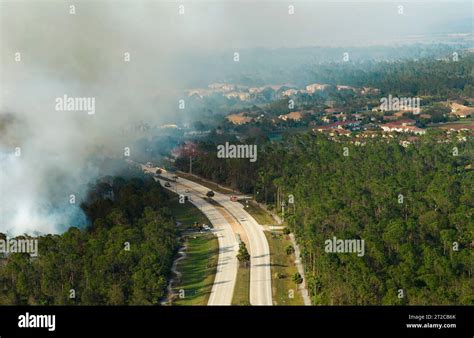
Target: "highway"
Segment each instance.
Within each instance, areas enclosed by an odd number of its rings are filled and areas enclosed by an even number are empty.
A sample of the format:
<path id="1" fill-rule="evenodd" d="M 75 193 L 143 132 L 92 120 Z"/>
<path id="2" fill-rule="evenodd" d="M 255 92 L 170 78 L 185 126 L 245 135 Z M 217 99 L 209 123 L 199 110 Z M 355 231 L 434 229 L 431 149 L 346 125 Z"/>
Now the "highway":
<path id="1" fill-rule="evenodd" d="M 245 210 L 243 205 L 237 202 L 230 201 L 228 196 L 216 193 L 215 200 L 219 203 L 241 223 L 246 231 L 250 246 L 249 251 L 251 256 L 250 287 L 250 305 L 272 305 L 271 271 L 270 254 L 269 245 L 261 225 Z"/>
<path id="2" fill-rule="evenodd" d="M 202 211 L 210 221 L 213 227 L 213 231 L 218 238 L 219 250 L 217 269 L 214 282 L 208 302 L 208 306 L 219 305 L 231 305 L 237 276 L 238 262 L 236 256 L 238 252 L 238 244 L 237 239 L 230 224 L 225 218 L 220 210 L 216 207 L 202 198 L 202 194 L 193 190 L 179 182 L 175 183 L 170 181 L 171 187 L 165 187 L 165 180 L 157 179 L 162 185 L 169 190 L 179 194 L 187 195 L 190 202 Z M 150 168 L 142 167 L 148 171 L 155 172 L 157 168 Z"/>
<path id="3" fill-rule="evenodd" d="M 251 256 L 250 275 L 250 305 L 273 305 L 272 300 L 271 277 L 270 252 L 268 242 L 266 238 L 261 225 L 245 210 L 243 205 L 237 202 L 230 201 L 229 195 L 222 194 L 214 191 L 215 195 L 212 199 L 217 202 L 242 225 L 247 235 L 249 245 L 248 249 Z M 194 194 L 198 194 L 198 196 L 204 197 L 209 190 L 208 188 L 192 181 L 180 177 L 178 180 L 178 187 L 184 187 Z M 171 179 L 173 175 L 164 172 L 162 175 Z"/>

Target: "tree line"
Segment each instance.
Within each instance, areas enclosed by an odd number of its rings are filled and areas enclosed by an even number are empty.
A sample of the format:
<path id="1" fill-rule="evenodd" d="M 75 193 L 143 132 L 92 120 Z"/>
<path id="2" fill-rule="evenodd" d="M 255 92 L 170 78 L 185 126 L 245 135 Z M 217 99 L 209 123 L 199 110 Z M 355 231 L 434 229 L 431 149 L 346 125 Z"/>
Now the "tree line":
<path id="1" fill-rule="evenodd" d="M 272 206 L 282 215 L 281 203 L 285 203 L 285 219 L 301 245 L 307 280 L 313 303 L 318 304 L 474 304 L 472 277 L 474 270 L 472 243 L 474 227 L 474 172 L 472 168 L 474 152 L 472 139 L 468 135 L 467 142 L 457 139 L 441 142 L 438 134 L 429 133 L 407 147 L 402 146 L 396 137 L 389 142 L 383 138 L 367 140 L 363 147 L 347 141 L 336 143 L 323 136 L 308 133 L 289 136 L 284 141 L 261 144 L 256 164 L 244 159 L 217 159 L 209 144 L 193 165 L 193 172 L 221 183 L 229 184 L 245 193 L 253 193 L 257 200 Z M 342 239 L 364 239 L 366 252 L 362 257 L 348 253 L 326 253 L 324 242 L 335 237 Z M 288 204 L 289 194 L 294 196 L 294 204 Z"/>
<path id="2" fill-rule="evenodd" d="M 31 258 L 28 253 L 14 253 L 0 260 L 0 304 L 9 305 L 29 304 L 34 305 L 62 305 L 66 304 L 95 305 L 122 305 L 127 304 L 146 305 L 157 304 L 166 294 L 167 279 L 178 244 L 178 237 L 172 216 L 167 205 L 167 197 L 161 186 L 151 178 L 141 176 L 133 178 L 115 177 L 104 178 L 90 187 L 89 195 L 81 206 L 90 221 L 89 225 L 82 228 L 72 227 L 61 235 L 46 235 L 37 237 L 39 245 L 39 256 Z"/>

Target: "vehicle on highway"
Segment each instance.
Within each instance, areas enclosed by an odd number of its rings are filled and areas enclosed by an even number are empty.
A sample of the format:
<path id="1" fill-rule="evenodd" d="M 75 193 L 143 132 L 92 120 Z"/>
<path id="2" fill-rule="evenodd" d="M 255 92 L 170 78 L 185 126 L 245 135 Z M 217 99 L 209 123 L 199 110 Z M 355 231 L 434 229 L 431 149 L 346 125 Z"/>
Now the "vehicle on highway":
<path id="1" fill-rule="evenodd" d="M 230 201 L 235 202 L 237 202 L 237 196 L 232 195 L 231 197 L 230 195 Z"/>
<path id="2" fill-rule="evenodd" d="M 171 187 L 171 184 L 168 182 L 166 182 L 165 185 L 165 187 Z"/>
<path id="3" fill-rule="evenodd" d="M 206 194 L 206 196 L 211 198 L 214 197 L 215 193 L 211 190 L 209 190 Z"/>
<path id="4" fill-rule="evenodd" d="M 207 225 L 205 224 L 204 223 L 203 228 L 204 230 L 209 231 L 212 229 Z"/>
<path id="5" fill-rule="evenodd" d="M 246 221 L 246 218 L 241 218 L 238 220 L 242 221 Z"/>

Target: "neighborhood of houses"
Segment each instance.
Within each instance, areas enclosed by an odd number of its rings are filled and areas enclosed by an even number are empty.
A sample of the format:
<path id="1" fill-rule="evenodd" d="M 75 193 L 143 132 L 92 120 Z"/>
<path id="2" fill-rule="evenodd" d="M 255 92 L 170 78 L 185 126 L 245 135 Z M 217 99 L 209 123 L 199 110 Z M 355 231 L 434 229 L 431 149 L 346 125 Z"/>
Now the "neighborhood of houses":
<path id="1" fill-rule="evenodd" d="M 364 111 L 362 110 L 356 113 L 347 114 L 336 108 L 328 108 L 321 112 L 315 112 L 314 110 L 294 111 L 274 117 L 269 118 L 273 123 L 290 121 L 299 122 L 308 117 L 316 117 L 309 122 L 310 125 L 317 125 L 312 129 L 317 132 L 324 132 L 329 131 L 344 135 L 349 135 L 351 131 L 360 130 L 364 125 L 364 129 L 380 129 L 387 132 L 409 133 L 419 135 L 426 133 L 426 128 L 416 127 L 417 121 L 413 119 L 404 117 L 408 113 L 415 114 L 421 119 L 429 120 L 432 116 L 428 114 L 417 114 L 412 110 L 406 109 L 385 115 L 383 110 L 376 108 Z M 247 112 L 228 114 L 226 117 L 229 122 L 236 125 L 240 125 L 255 122 L 265 118 L 266 114 Z M 451 108 L 450 117 L 461 121 L 474 116 L 474 108 L 468 107 L 454 102 L 450 103 L 445 104 Z M 472 129 L 472 126 L 461 124 L 451 127 L 455 129 Z M 380 112 L 383 114 L 378 118 L 373 116 L 372 112 Z"/>
<path id="2" fill-rule="evenodd" d="M 188 97 L 196 96 L 197 97 L 202 98 L 216 94 L 221 95 L 229 99 L 236 99 L 242 101 L 249 101 L 256 98 L 266 91 L 270 91 L 277 97 L 291 97 L 300 94 L 313 94 L 319 91 L 325 91 L 333 88 L 338 91 L 351 91 L 357 94 L 365 95 L 368 94 L 379 94 L 379 89 L 368 87 L 356 88 L 351 86 L 343 85 L 318 84 L 318 83 L 306 85 L 304 89 L 299 89 L 295 86 L 291 84 L 272 85 L 268 85 L 257 87 L 250 87 L 242 85 L 238 85 L 225 83 L 212 83 L 206 88 L 199 88 L 187 90 L 186 93 Z"/>
<path id="3" fill-rule="evenodd" d="M 311 83 L 300 89 L 291 84 L 269 85 L 254 87 L 225 83 L 214 83 L 203 89 L 194 89 L 187 91 L 188 96 L 195 96 L 201 98 L 210 95 L 221 95 L 227 98 L 246 102 L 247 108 L 241 108 L 227 114 L 225 118 L 230 125 L 236 126 L 265 124 L 272 131 L 279 132 L 295 127 L 304 129 L 309 128 L 316 134 L 325 134 L 330 138 L 335 140 L 346 138 L 358 144 L 363 144 L 363 139 L 378 137 L 389 139 L 397 135 L 404 135 L 400 140 L 406 146 L 431 129 L 443 130 L 447 138 L 451 134 L 457 135 L 463 139 L 462 132 L 474 133 L 474 99 L 439 101 L 434 102 L 416 97 L 412 98 L 382 97 L 379 88 L 365 87 L 359 88 L 347 85 L 337 84 Z M 297 102 L 302 96 L 309 102 L 316 96 L 320 102 L 316 105 L 306 105 L 307 109 L 295 108 L 284 114 L 277 114 L 273 111 L 267 110 L 264 103 L 287 99 Z M 350 95 L 348 97 L 366 97 L 363 101 L 366 106 L 358 108 L 346 106 L 342 100 L 335 101 L 333 95 L 339 92 Z M 441 110 L 433 111 L 430 105 L 436 104 Z M 257 101 L 264 96 L 265 100 Z"/>
<path id="4" fill-rule="evenodd" d="M 431 115 L 426 113 L 420 105 L 420 98 L 394 98 L 400 101 L 392 106 L 391 101 L 387 110 L 387 98 L 382 98 L 379 105 L 372 107 L 365 107 L 353 112 L 349 113 L 343 109 L 332 106 L 321 111 L 311 110 L 297 110 L 276 116 L 258 111 L 243 111 L 229 114 L 225 117 L 231 124 L 238 125 L 267 121 L 280 126 L 285 123 L 291 122 L 295 123 L 306 122 L 315 133 L 327 133 L 331 136 L 340 135 L 350 136 L 353 132 L 374 131 L 385 133 L 403 133 L 409 135 L 422 135 L 426 133 L 428 127 L 436 127 L 440 129 L 451 131 L 465 131 L 474 129 L 474 124 L 471 118 L 474 117 L 474 108 L 455 101 L 445 101 L 440 103 L 446 110 L 444 123 L 434 123 Z M 308 85 L 303 89 L 287 89 L 280 92 L 280 96 L 287 97 L 301 93 L 312 93 L 326 90 L 332 85 L 315 83 Z M 349 90 L 361 95 L 368 94 L 379 94 L 379 89 L 369 87 L 359 88 L 343 85 L 332 86 L 337 90 Z M 242 87 L 231 85 L 223 85 L 219 86 L 215 84 L 209 87 L 234 95 L 234 89 Z M 275 90 L 284 88 L 289 85 L 280 85 L 278 86 L 267 86 L 256 88 L 247 88 L 250 95 L 268 88 Z M 403 104 L 404 99 L 418 104 Z M 391 95 L 388 100 L 392 100 Z M 472 99 L 470 104 L 474 103 Z"/>
<path id="5" fill-rule="evenodd" d="M 245 140 L 246 131 L 262 125 L 264 131 L 268 133 L 270 139 L 279 139 L 277 135 L 296 127 L 302 131 L 311 130 L 313 134 L 321 134 L 336 142 L 348 142 L 358 146 L 364 146 L 369 139 L 379 140 L 385 142 L 397 142 L 405 148 L 416 142 L 431 129 L 441 131 L 433 134 L 441 144 L 454 140 L 465 143 L 474 133 L 474 99 L 470 98 L 459 101 L 437 101 L 433 103 L 440 109 L 436 110 L 426 109 L 429 105 L 420 105 L 420 98 L 412 98 L 407 100 L 415 104 L 406 104 L 406 98 L 380 97 L 378 89 L 369 87 L 359 88 L 341 85 L 333 86 L 337 90 L 349 90 L 360 95 L 367 93 L 373 94 L 367 102 L 373 102 L 364 107 L 357 109 L 345 107 L 328 96 L 323 104 L 305 106 L 314 108 L 298 109 L 282 114 L 277 114 L 265 105 L 250 104 L 245 108 L 241 108 L 224 116 L 227 126 L 220 126 L 214 130 L 216 134 L 231 133 L 238 141 Z M 211 84 L 206 92 L 222 93 L 231 97 L 240 97 L 241 90 L 247 90 L 246 95 L 252 95 L 268 88 L 272 90 L 279 90 L 282 95 L 290 96 L 303 91 L 309 93 L 326 90 L 331 85 L 323 84 L 310 84 L 301 90 L 295 89 L 284 89 L 289 85 L 278 85 L 253 88 L 228 84 Z M 163 124 L 159 128 L 163 130 L 170 129 L 180 130 L 184 136 L 191 137 L 188 141 L 172 150 L 170 160 L 173 161 L 185 154 L 193 154 L 195 150 L 194 137 L 199 137 L 210 134 L 211 130 L 193 130 L 187 125 L 179 126 L 175 124 Z M 392 99 L 398 99 L 400 104 L 392 104 Z M 193 95 L 197 95 L 195 89 Z M 433 118 L 436 114 L 438 119 Z M 247 130 L 246 125 L 251 128 Z"/>

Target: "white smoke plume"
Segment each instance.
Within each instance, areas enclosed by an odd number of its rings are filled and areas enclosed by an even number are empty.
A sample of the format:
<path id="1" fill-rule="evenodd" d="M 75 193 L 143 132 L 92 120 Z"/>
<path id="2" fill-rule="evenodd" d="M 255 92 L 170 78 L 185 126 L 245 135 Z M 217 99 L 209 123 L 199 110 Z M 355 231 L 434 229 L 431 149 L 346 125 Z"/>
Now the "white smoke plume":
<path id="1" fill-rule="evenodd" d="M 2 3 L 2 69 L 1 80 L 2 88 L 0 136 L 0 178 L 1 204 L 0 231 L 10 235 L 61 232 L 70 227 L 72 221 L 85 224 L 86 220 L 79 207 L 80 202 L 85 193 L 85 184 L 97 178 L 97 169 L 88 165 L 88 158 L 92 156 L 123 157 L 123 151 L 132 141 L 122 134 L 122 130 L 132 123 L 143 121 L 156 125 L 171 107 L 172 89 L 176 86 L 167 66 L 174 50 L 161 47 L 170 42 L 167 34 L 158 34 L 166 29 L 166 18 L 152 17 L 145 7 L 107 2 L 96 4 L 90 2 L 78 3 L 75 7 L 75 14 L 71 14 L 69 4 L 56 2 L 34 2 Z M 94 98 L 96 112 L 56 110 L 57 98 L 69 97 Z M 69 203 L 71 194 L 77 199 L 75 204 Z"/>

